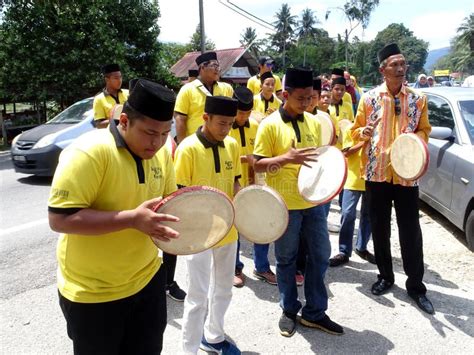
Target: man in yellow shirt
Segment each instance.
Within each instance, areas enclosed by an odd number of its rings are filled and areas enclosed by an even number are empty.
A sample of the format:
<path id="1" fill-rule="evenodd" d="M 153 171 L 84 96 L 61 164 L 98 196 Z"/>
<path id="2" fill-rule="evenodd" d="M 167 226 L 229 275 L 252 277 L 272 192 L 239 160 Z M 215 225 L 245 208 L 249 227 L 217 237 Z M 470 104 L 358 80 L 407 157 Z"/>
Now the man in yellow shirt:
<path id="1" fill-rule="evenodd" d="M 217 54 L 214 52 L 206 52 L 195 58 L 199 73 L 198 78 L 189 83 L 185 84 L 180 90 L 177 96 L 174 115 L 176 124 L 177 142 L 179 143 L 186 137 L 195 133 L 198 128 L 203 124 L 203 116 L 206 97 L 211 96 L 223 96 L 232 97 L 233 93 L 233 89 L 229 84 L 218 81 L 220 65 L 217 59 Z"/>
<path id="2" fill-rule="evenodd" d="M 203 252 L 185 257 L 187 268 L 188 291 L 184 303 L 184 307 L 182 331 L 182 346 L 185 354 L 196 354 L 199 349 L 209 352 L 240 354 L 236 346 L 225 339 L 224 324 L 224 317 L 232 296 L 232 282 L 234 277 L 237 243 L 237 231 L 233 226 L 228 235 L 216 246 Z M 188 186 L 205 185 L 217 188 L 227 194 L 231 200 L 240 187 L 238 180 L 241 176 L 240 150 L 237 141 L 228 135 L 234 121 L 237 111 L 237 100 L 222 96 L 207 96 L 205 104 L 204 124 L 193 135 L 189 136 L 182 141 L 175 152 L 175 169 L 178 186 Z M 212 286 L 210 283 L 212 274 Z"/>
<path id="3" fill-rule="evenodd" d="M 365 179 L 376 261 L 379 270 L 378 281 L 373 284 L 371 291 L 373 295 L 382 295 L 393 286 L 394 280 L 390 243 L 392 203 L 396 212 L 403 265 L 407 277 L 406 288 L 408 294 L 422 310 L 430 314 L 434 314 L 434 307 L 426 296 L 426 287 L 423 283 L 424 265 L 423 256 L 422 233 L 419 221 L 419 193 L 417 181 L 407 181 L 396 175 L 390 163 L 390 152 L 394 140 L 402 133 L 414 133 L 427 143 L 431 127 L 428 120 L 428 110 L 426 96 L 404 85 L 407 63 L 397 44 L 393 43 L 387 45 L 378 52 L 379 70 L 384 78 L 384 83 L 364 94 L 360 101 L 355 122 L 350 131 L 355 142 L 364 141 L 365 143 L 361 159 L 361 175 Z"/>
<path id="4" fill-rule="evenodd" d="M 254 95 L 260 94 L 262 85 L 261 80 L 261 76 L 265 73 L 272 72 L 275 63 L 273 59 L 267 56 L 263 56 L 259 58 L 258 67 L 260 72 L 249 79 L 247 83 L 247 87 L 251 90 Z M 275 81 L 274 92 L 279 99 L 283 98 L 282 97 L 282 86 L 280 78 L 272 73 Z"/>
<path id="5" fill-rule="evenodd" d="M 113 107 L 117 104 L 124 104 L 129 95 L 129 91 L 125 89 L 121 89 L 122 83 L 122 75 L 118 64 L 107 64 L 102 67 L 102 72 L 105 82 L 105 87 L 102 92 L 95 96 L 93 104 L 94 118 L 94 123 L 97 128 L 107 128 Z"/>
<path id="6" fill-rule="evenodd" d="M 108 129 L 92 131 L 80 137 L 62 152 L 53 180 L 48 205 L 50 228 L 61 233 L 57 247 L 58 269 L 58 285 L 60 304 L 67 323 L 68 336 L 72 339 L 75 354 L 161 353 L 162 339 L 166 324 L 165 273 L 155 245 L 151 239 L 167 240 L 178 237 L 177 232 L 161 223 L 165 221 L 177 222 L 178 218 L 169 215 L 157 214 L 152 210 L 161 198 L 177 190 L 172 161 L 168 150 L 162 148 L 170 131 L 175 97 L 172 91 L 160 85 L 144 80 L 139 80 L 125 105 L 118 124 L 113 120 Z"/>
<path id="7" fill-rule="evenodd" d="M 257 160 L 254 166 L 256 172 L 266 172 L 266 184 L 278 191 L 286 203 L 289 210 L 289 224 L 286 232 L 275 243 L 275 250 L 277 278 L 280 295 L 280 305 L 283 311 L 279 321 L 280 334 L 289 337 L 295 333 L 297 313 L 302 309 L 301 325 L 322 330 L 332 334 L 343 334 L 343 328 L 328 318 L 327 314 L 328 298 L 324 280 L 330 254 L 330 245 L 325 213 L 322 207 L 313 205 L 305 201 L 298 191 L 298 174 L 301 165 L 316 159 L 314 148 L 321 145 L 321 125 L 310 113 L 305 112 L 311 101 L 313 86 L 313 73 L 308 70 L 291 68 L 286 71 L 285 78 L 284 105 L 260 123 L 257 133 L 254 154 Z M 301 237 L 303 238 L 307 249 L 307 260 L 304 291 L 307 304 L 302 308 L 302 304 L 298 299 L 297 285 L 295 280 L 297 255 Z"/>
<path id="8" fill-rule="evenodd" d="M 339 234 L 339 253 L 329 260 L 331 267 L 339 266 L 348 262 L 352 252 L 353 238 L 355 224 L 357 212 L 357 204 L 362 197 L 359 223 L 355 253 L 363 259 L 375 265 L 375 257 L 367 249 L 367 245 L 370 239 L 371 233 L 366 194 L 365 193 L 365 182 L 360 176 L 360 159 L 364 142 L 354 144 L 351 138 L 350 130 L 346 130 L 343 134 L 343 145 L 342 150 L 347 159 L 348 165 L 348 172 L 342 199 L 341 214 L 341 226 Z"/>

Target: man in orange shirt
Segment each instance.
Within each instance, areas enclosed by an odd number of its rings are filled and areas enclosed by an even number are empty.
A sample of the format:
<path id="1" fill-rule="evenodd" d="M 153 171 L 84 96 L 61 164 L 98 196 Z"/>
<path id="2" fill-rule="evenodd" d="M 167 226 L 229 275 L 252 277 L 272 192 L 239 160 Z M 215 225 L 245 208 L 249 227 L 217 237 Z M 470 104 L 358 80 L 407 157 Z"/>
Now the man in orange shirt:
<path id="1" fill-rule="evenodd" d="M 394 140 L 402 133 L 415 133 L 427 143 L 431 127 L 428 120 L 426 96 L 403 85 L 407 68 L 407 63 L 397 44 L 393 43 L 386 46 L 378 52 L 379 70 L 385 79 L 382 84 L 363 95 L 360 102 L 355 122 L 351 129 L 354 142 L 366 141 L 362 152 L 361 173 L 366 182 L 366 188 L 376 261 L 379 270 L 378 281 L 374 283 L 371 290 L 373 295 L 381 295 L 393 286 L 394 278 L 390 245 L 391 219 L 392 201 L 395 206 L 404 271 L 408 277 L 406 287 L 408 294 L 422 310 L 430 314 L 434 313 L 433 305 L 426 296 L 426 288 L 422 281 L 424 272 L 422 233 L 419 222 L 419 194 L 417 181 L 407 181 L 395 174 L 390 162 L 390 151 Z"/>

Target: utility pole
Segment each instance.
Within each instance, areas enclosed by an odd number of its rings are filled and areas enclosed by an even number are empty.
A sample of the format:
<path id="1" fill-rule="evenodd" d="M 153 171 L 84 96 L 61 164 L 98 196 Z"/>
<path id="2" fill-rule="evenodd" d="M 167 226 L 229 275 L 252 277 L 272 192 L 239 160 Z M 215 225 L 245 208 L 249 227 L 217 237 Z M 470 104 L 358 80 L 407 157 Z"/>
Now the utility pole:
<path id="1" fill-rule="evenodd" d="M 203 1 L 204 0 L 199 0 L 199 12 L 200 20 L 201 44 L 200 42 L 201 49 L 201 53 L 204 53 L 205 51 L 205 37 L 204 20 Z"/>

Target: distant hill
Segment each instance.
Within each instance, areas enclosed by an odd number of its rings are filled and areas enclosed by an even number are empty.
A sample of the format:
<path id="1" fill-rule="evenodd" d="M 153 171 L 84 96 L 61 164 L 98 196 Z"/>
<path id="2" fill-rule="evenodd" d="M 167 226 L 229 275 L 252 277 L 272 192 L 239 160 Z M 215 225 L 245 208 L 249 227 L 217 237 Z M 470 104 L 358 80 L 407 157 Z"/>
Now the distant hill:
<path id="1" fill-rule="evenodd" d="M 428 55 L 424 67 L 427 73 L 431 72 L 432 68 L 437 61 L 442 57 L 450 53 L 450 47 L 446 47 L 444 48 L 436 49 L 428 52 Z"/>

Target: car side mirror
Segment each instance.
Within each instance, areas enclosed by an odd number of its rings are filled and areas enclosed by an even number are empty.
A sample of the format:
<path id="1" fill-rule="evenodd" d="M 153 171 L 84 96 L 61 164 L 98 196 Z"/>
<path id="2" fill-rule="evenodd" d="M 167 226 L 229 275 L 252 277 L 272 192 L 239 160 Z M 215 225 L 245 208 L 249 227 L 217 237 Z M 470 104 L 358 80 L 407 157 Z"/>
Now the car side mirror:
<path id="1" fill-rule="evenodd" d="M 444 140 L 453 141 L 454 139 L 453 135 L 453 131 L 451 128 L 443 127 L 432 127 L 432 130 L 429 136 L 431 138 L 442 140 Z"/>

